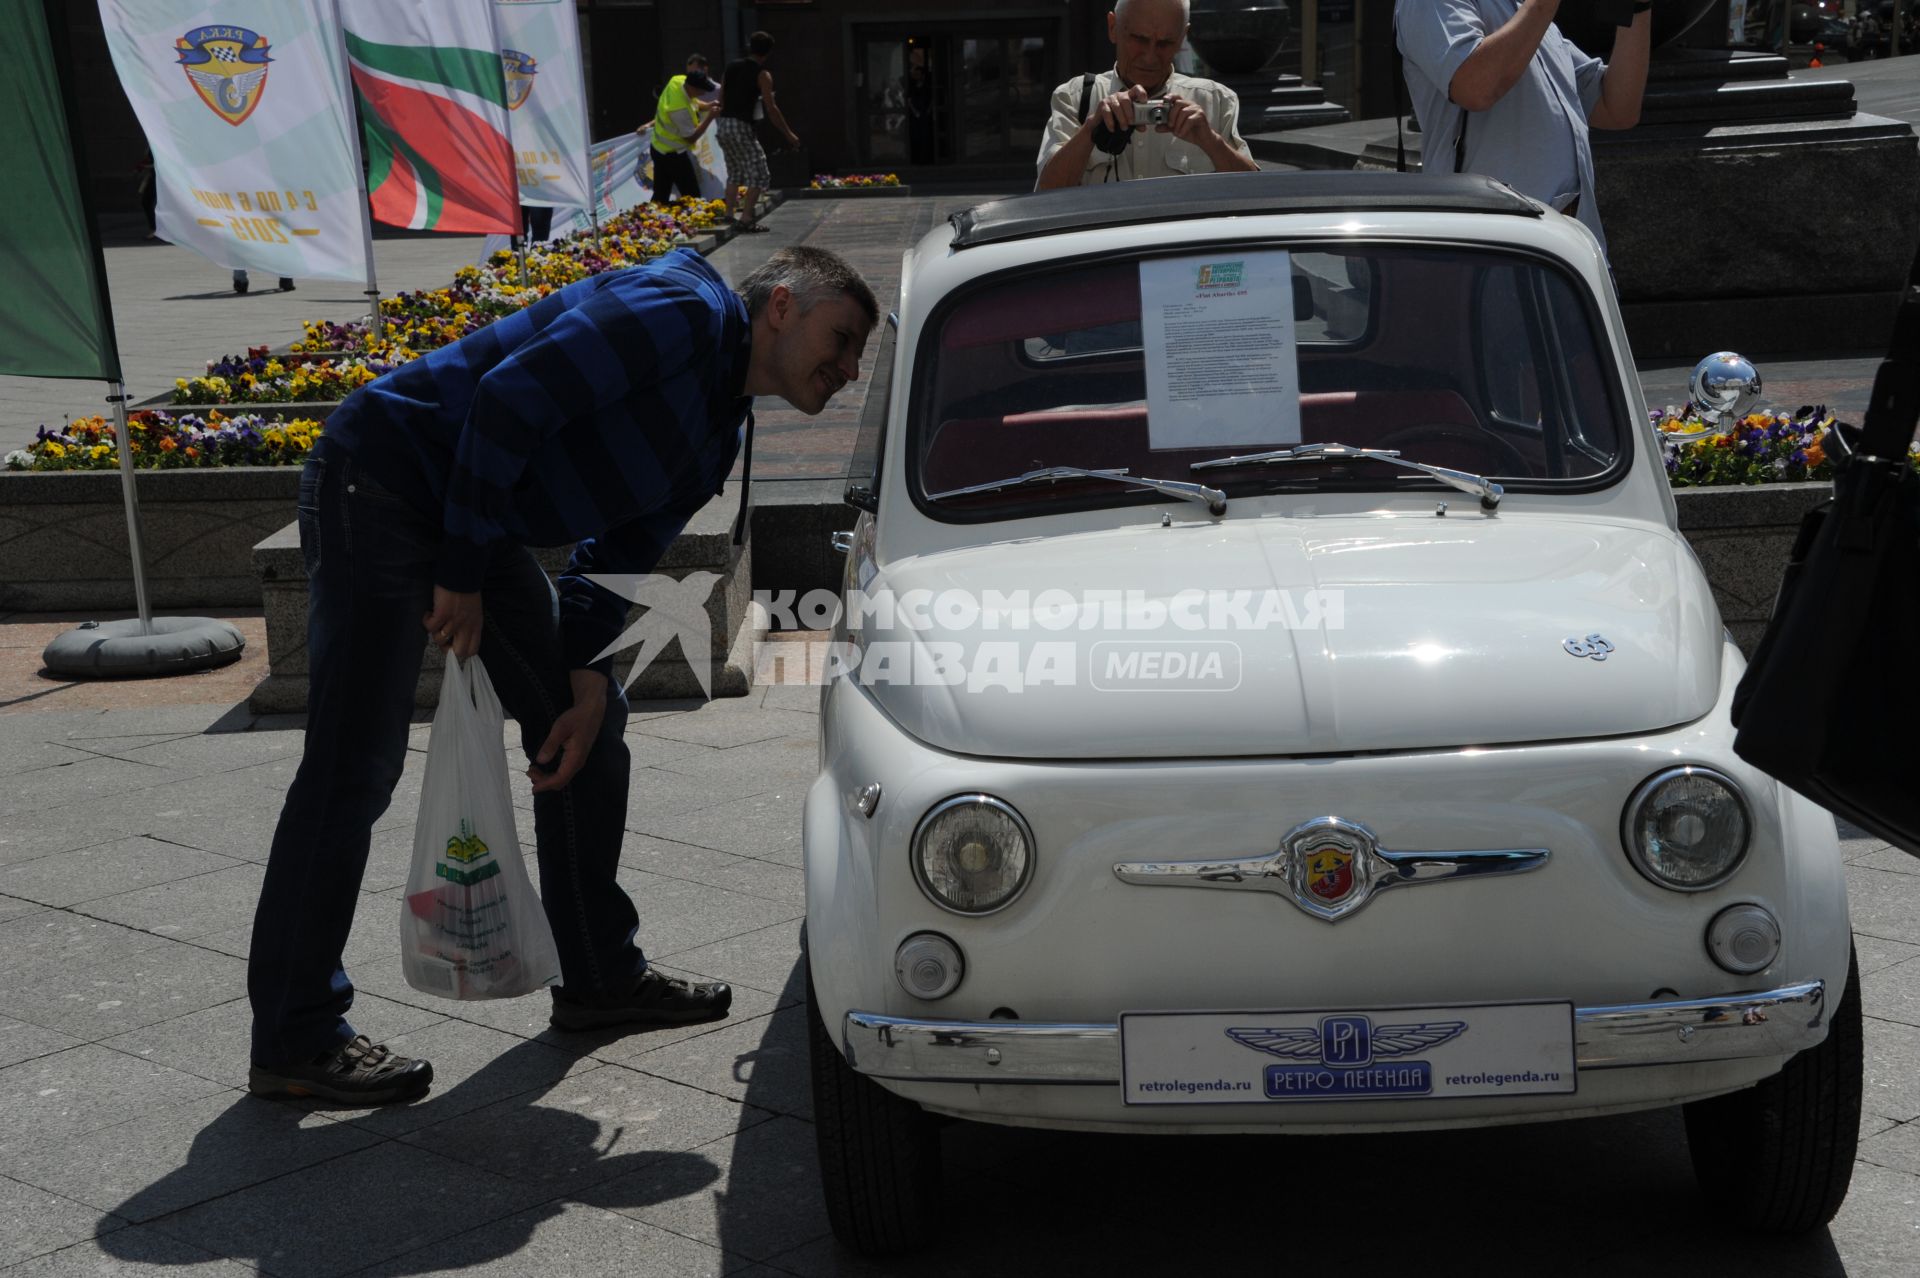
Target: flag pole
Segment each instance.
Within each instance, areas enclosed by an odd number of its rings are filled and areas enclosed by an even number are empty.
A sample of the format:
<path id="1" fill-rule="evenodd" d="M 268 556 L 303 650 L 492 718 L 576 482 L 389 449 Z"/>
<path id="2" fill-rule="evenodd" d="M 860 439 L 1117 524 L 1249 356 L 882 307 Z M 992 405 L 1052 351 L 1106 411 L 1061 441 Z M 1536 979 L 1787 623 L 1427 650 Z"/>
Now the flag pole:
<path id="1" fill-rule="evenodd" d="M 123 381 L 109 381 L 111 392 L 107 398 L 113 406 L 123 497 L 129 541 L 132 576 L 141 635 L 147 637 L 153 635 L 152 616 L 144 573 L 144 552 L 132 457 L 132 442 L 126 408 L 128 398 Z"/>
<path id="2" fill-rule="evenodd" d="M 137 620 L 87 621 L 50 639 L 40 655 L 44 667 L 55 675 L 81 677 L 171 674 L 218 665 L 237 659 L 245 645 L 244 636 L 229 623 L 207 618 L 153 618 L 144 573 L 144 557 L 126 403 L 128 399 L 113 324 L 111 300 L 98 226 L 82 175 L 87 172 L 84 139 L 74 125 L 77 113 L 65 8 L 55 0 L 44 0 L 43 5 L 12 5 L 5 22 L 11 32 L 33 27 L 36 8 L 41 22 L 29 32 L 26 72 L 50 68 L 60 109 L 60 146 L 40 152 L 46 165 L 57 155 L 65 162 L 22 175 L 30 189 L 37 179 L 72 193 L 76 228 L 85 240 L 82 260 L 70 263 L 84 269 L 95 309 L 93 342 L 87 369 L 46 367 L 24 370 L 27 375 L 66 376 L 106 382 L 110 389 L 124 509 L 126 515 Z M 51 58 L 45 68 L 36 68 L 33 49 L 45 49 Z"/>
<path id="3" fill-rule="evenodd" d="M 356 122 L 350 129 L 358 200 L 358 210 L 362 232 L 367 287 L 365 293 L 372 305 L 369 319 L 370 345 L 385 339 L 385 328 L 380 306 L 381 294 L 377 280 L 369 193 L 366 181 L 366 165 L 361 132 Z M 332 12 L 337 35 L 342 81 L 343 100 L 351 106 L 358 98 L 351 77 L 351 54 L 346 42 L 346 31 L 338 0 L 332 0 Z"/>
<path id="4" fill-rule="evenodd" d="M 585 148 L 588 206 L 596 250 L 604 255 L 605 250 L 598 215 L 599 198 L 594 161 L 592 131 L 590 127 L 583 127 L 582 143 Z M 580 117 L 584 126 L 589 99 L 586 78 L 584 57 L 581 53 L 578 29 L 578 9 L 571 13 L 575 26 L 573 47 L 576 53 L 576 66 L 581 104 Z"/>

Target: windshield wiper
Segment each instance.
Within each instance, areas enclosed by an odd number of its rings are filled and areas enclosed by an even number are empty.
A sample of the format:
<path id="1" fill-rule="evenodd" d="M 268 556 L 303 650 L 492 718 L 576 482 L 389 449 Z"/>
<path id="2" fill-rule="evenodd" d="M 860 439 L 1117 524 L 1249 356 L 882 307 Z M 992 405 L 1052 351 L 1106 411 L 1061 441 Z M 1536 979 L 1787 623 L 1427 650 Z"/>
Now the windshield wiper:
<path id="1" fill-rule="evenodd" d="M 1221 458 L 1195 463 L 1188 468 L 1195 471 L 1244 465 L 1330 460 L 1373 460 L 1421 472 L 1461 491 L 1478 496 L 1482 507 L 1491 512 L 1497 508 L 1504 494 L 1503 487 L 1498 483 L 1476 474 L 1402 458 L 1397 450 L 1361 448 L 1339 443 L 1324 442 L 1303 444 L 1295 447 Z"/>
<path id="2" fill-rule="evenodd" d="M 1147 489 L 1183 499 L 1205 504 L 1213 515 L 1223 515 L 1227 506 L 1227 497 L 1221 490 L 1190 482 L 1134 476 L 1126 468 L 1094 469 L 1070 466 L 1055 466 L 1029 471 L 1021 475 L 927 495 L 928 499 L 936 501 L 1030 485 L 1074 479 L 1104 480 Z"/>

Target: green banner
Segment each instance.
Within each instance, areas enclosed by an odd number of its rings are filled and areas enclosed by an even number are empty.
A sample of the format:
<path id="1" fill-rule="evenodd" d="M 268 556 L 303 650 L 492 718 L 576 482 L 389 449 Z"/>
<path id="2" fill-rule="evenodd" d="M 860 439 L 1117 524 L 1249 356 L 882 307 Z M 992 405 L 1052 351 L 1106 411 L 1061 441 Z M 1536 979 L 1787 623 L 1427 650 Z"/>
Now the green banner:
<path id="1" fill-rule="evenodd" d="M 0 201 L 0 276 L 8 286 L 0 291 L 0 373 L 43 377 L 118 380 L 122 379 L 101 257 L 81 179 L 77 141 L 70 131 L 62 69 L 65 64 L 65 29 L 51 30 L 43 0 L 0 0 L 0 46 L 13 51 L 10 73 L 0 79 L 0 112 L 9 125 L 0 135 L 0 169 L 8 176 L 6 198 Z M 55 10 L 55 22 L 65 24 L 64 11 Z"/>

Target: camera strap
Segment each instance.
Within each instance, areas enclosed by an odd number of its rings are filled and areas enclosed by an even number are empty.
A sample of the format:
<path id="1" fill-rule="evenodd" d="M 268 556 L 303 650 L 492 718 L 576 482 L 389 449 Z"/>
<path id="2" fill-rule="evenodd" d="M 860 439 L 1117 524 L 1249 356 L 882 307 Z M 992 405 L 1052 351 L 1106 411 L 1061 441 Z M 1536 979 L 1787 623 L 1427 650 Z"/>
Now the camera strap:
<path id="1" fill-rule="evenodd" d="M 1096 77 L 1096 73 L 1088 72 L 1083 75 L 1082 92 L 1080 102 L 1078 123 L 1084 124 L 1090 109 L 1091 99 Z"/>

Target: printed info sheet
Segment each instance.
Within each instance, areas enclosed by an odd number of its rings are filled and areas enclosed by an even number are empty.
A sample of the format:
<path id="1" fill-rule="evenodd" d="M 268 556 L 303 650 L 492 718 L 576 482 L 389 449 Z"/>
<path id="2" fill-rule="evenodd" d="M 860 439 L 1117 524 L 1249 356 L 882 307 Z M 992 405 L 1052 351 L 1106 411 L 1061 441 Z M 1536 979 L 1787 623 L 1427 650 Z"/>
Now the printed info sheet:
<path id="1" fill-rule="evenodd" d="M 1290 254 L 1270 250 L 1145 260 L 1139 267 L 1151 449 L 1182 449 L 1220 445 L 1286 446 L 1300 442 L 1299 391 Z"/>

